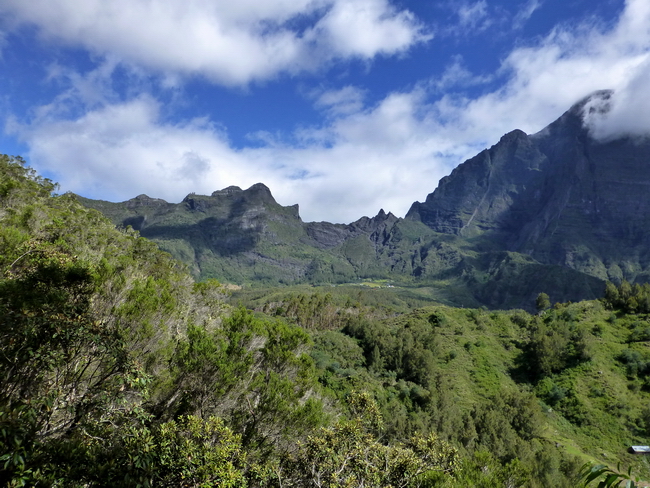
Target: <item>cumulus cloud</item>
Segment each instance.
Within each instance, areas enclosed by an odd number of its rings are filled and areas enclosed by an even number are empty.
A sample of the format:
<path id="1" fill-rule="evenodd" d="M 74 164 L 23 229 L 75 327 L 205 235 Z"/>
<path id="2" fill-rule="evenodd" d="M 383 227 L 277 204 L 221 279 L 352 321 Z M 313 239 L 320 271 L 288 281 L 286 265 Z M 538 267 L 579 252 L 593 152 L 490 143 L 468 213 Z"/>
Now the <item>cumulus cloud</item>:
<path id="1" fill-rule="evenodd" d="M 650 3 L 638 0 L 628 0 L 625 11 L 616 27 L 611 34 L 601 39 L 604 60 L 612 62 L 610 69 L 613 73 L 609 75 L 612 79 L 607 88 L 613 89 L 613 93 L 606 102 L 606 106 L 602 106 L 603 102 L 595 101 L 601 105 L 596 110 L 586 111 L 585 120 L 593 136 L 599 139 L 608 140 L 623 136 L 650 137 L 650 63 Z M 603 65 L 603 70 L 607 71 L 608 67 Z"/>
<path id="2" fill-rule="evenodd" d="M 171 0 L 163 2 L 153 2 L 146 0 L 85 0 L 81 2 L 74 0 L 4 0 L 0 6 L 6 24 L 18 25 L 23 24 L 35 25 L 44 37 L 82 46 L 99 55 L 110 55 L 120 60 L 171 75 L 200 75 L 218 83 L 237 85 L 270 78 L 282 73 L 293 73 L 317 69 L 335 59 L 361 58 L 370 59 L 380 54 L 390 55 L 404 51 L 414 44 L 430 39 L 412 13 L 394 8 L 387 0 L 241 0 L 235 2 L 224 0 Z"/>
<path id="3" fill-rule="evenodd" d="M 203 186 L 205 177 L 215 181 L 246 180 L 246 171 L 239 156 L 229 149 L 225 136 L 204 120 L 198 119 L 175 125 L 166 124 L 160 120 L 159 103 L 144 95 L 127 102 L 102 106 L 74 120 L 43 118 L 29 126 L 15 124 L 10 128 L 21 136 L 30 146 L 29 158 L 37 162 L 40 170 L 53 174 L 65 190 L 94 194 L 99 198 L 129 198 L 139 193 L 147 193 L 153 196 L 179 196 L 178 191 L 190 192 L 192 186 Z"/>
<path id="4" fill-rule="evenodd" d="M 493 133 L 495 128 L 508 130 L 518 128 L 530 133 L 539 130 L 576 102 L 590 93 L 603 89 L 615 89 L 611 112 L 591 121 L 592 133 L 600 137 L 627 132 L 648 132 L 647 113 L 650 96 L 650 86 L 647 82 L 647 65 L 650 54 L 650 5 L 644 0 L 628 0 L 620 17 L 611 27 L 597 23 L 586 22 L 580 25 L 566 25 L 555 28 L 550 34 L 536 43 L 513 49 L 505 59 L 497 75 L 506 80 L 501 86 L 476 98 L 444 96 L 436 105 L 438 116 L 457 126 L 468 139 L 478 141 Z"/>
<path id="5" fill-rule="evenodd" d="M 246 187 L 261 181 L 268 185 L 277 199 L 284 205 L 300 203 L 302 216 L 307 220 L 353 221 L 364 215 L 374 215 L 382 207 L 403 215 L 411 202 L 404 200 L 405 191 L 426 195 L 433 184 L 449 170 L 439 150 L 447 145 L 452 150 L 442 134 L 433 140 L 419 110 L 423 93 L 392 94 L 376 106 L 351 113 L 340 112 L 328 127 L 303 131 L 304 143 L 297 147 L 271 138 L 261 147 L 238 150 L 229 145 L 227 134 L 203 118 L 174 124 L 163 121 L 160 104 L 149 96 L 140 96 L 126 102 L 110 103 L 88 110 L 79 118 L 65 119 L 51 116 L 55 109 L 51 107 L 29 124 L 14 123 L 10 129 L 30 146 L 29 159 L 37 164 L 39 170 L 53 175 L 65 190 L 111 200 L 125 200 L 141 193 L 177 202 L 190 192 L 206 193 L 232 185 Z M 324 93 L 324 97 L 334 104 L 346 97 L 345 93 Z M 68 97 L 58 102 L 67 103 Z"/>
<path id="6" fill-rule="evenodd" d="M 74 77 L 71 90 L 36 112 L 32 121 L 14 124 L 12 130 L 30 146 L 29 160 L 40 170 L 52 173 L 65 189 L 114 200 L 130 198 L 142 192 L 176 202 L 189 192 L 207 193 L 232 185 L 246 187 L 261 181 L 268 185 L 279 202 L 285 205 L 299 203 L 303 219 L 350 222 L 364 215 L 375 215 L 381 207 L 402 217 L 414 200 L 422 200 L 454 166 L 495 143 L 503 134 L 517 128 L 530 133 L 537 132 L 590 92 L 605 88 L 615 89 L 609 112 L 590 121 L 591 132 L 601 138 L 624 133 L 650 133 L 650 59 L 650 4 L 645 0 L 628 0 L 621 16 L 610 27 L 596 24 L 557 28 L 541 41 L 511 51 L 494 77 L 505 81 L 498 87 L 473 98 L 466 93 L 441 94 L 435 80 L 419 83 L 415 88 L 390 93 L 377 102 L 368 103 L 361 87 L 345 86 L 311 93 L 316 108 L 328 114 L 322 125 L 297 129 L 290 141 L 268 135 L 254 147 L 235 149 L 228 139 L 227 132 L 208 119 L 195 119 L 172 123 L 161 117 L 161 102 L 144 92 L 123 100 L 97 95 L 106 91 L 100 73 Z M 472 80 L 459 59 L 438 82 L 465 84 Z M 284 4 L 284 18 L 292 18 L 291 1 Z M 81 102 L 85 110 L 73 114 L 68 107 Z M 339 15 L 330 6 L 318 19 Z"/>
<path id="7" fill-rule="evenodd" d="M 419 40 L 427 40 L 431 37 L 422 33 L 413 14 L 408 11 L 397 11 L 385 0 L 339 0 L 334 3 L 326 15 L 320 20 L 309 34 L 309 38 L 323 39 L 328 48 L 333 48 L 335 53 L 343 57 L 352 56 L 366 58 L 371 58 L 379 53 L 390 54 L 402 51 Z"/>
<path id="8" fill-rule="evenodd" d="M 597 107 L 587 107 L 585 114 L 586 123 L 589 127 L 593 136 L 601 140 L 609 140 L 624 136 L 641 137 L 650 137 L 650 90 L 647 85 L 650 78 L 650 57 L 645 57 L 638 65 L 630 68 L 631 76 L 623 85 L 613 92 L 609 100 L 593 100 Z M 596 108 L 590 112 L 589 108 Z"/>

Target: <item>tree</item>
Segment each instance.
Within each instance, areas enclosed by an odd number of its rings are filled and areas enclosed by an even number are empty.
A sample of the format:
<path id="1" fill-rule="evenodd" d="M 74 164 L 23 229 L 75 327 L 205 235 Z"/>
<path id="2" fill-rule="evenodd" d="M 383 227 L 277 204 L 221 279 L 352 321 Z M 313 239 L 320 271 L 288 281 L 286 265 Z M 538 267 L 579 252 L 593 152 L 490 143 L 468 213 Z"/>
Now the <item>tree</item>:
<path id="1" fill-rule="evenodd" d="M 128 354 L 123 337 L 119 330 L 109 326 L 92 313 L 91 300 L 95 285 L 93 267 L 61 251 L 49 243 L 30 241 L 5 271 L 5 278 L 0 280 L 0 340 L 2 344 L 0 386 L 0 458 L 6 465 L 0 480 L 10 483 L 33 483 L 33 478 L 52 469 L 56 471 L 52 458 L 54 452 L 59 458 L 56 463 L 66 464 L 66 454 L 79 438 L 94 430 L 97 423 L 116 422 L 139 404 L 148 380 L 147 376 Z"/>
<path id="2" fill-rule="evenodd" d="M 549 297 L 547 294 L 542 292 L 543 293 L 539 293 L 536 299 L 536 308 L 539 314 L 540 313 L 549 308 L 550 308 L 551 305 Z"/>
<path id="3" fill-rule="evenodd" d="M 104 486 L 185 487 L 206 487 L 243 488 L 247 486 L 246 475 L 246 455 L 241 446 L 241 438 L 225 425 L 223 420 L 212 416 L 204 420 L 195 416 L 182 416 L 175 420 L 149 426 L 145 425 L 136 425 L 125 435 L 119 436 L 114 451 L 116 458 L 104 463 L 107 469 L 103 470 L 101 464 L 95 467 L 96 473 L 89 474 L 89 478 Z"/>
<path id="4" fill-rule="evenodd" d="M 312 393 L 317 384 L 313 361 L 305 352 L 311 341 L 305 331 L 280 320 L 259 319 L 245 309 L 239 308 L 223 321 L 220 327 L 208 331 L 205 327 L 189 324 L 186 338 L 179 340 L 171 360 L 172 385 L 161 402 L 161 409 L 167 417 L 177 414 L 190 414 L 205 417 L 215 415 L 225 417 L 242 437 L 245 448 L 266 452 L 281 445 L 288 436 L 296 438 L 302 433 L 320 425 L 323 419 L 322 404 Z"/>
<path id="5" fill-rule="evenodd" d="M 363 486 L 403 488 L 420 486 L 428 474 L 437 473 L 443 476 L 453 474 L 458 466 L 458 453 L 456 449 L 433 434 L 427 436 L 415 435 L 409 441 L 395 445 L 386 445 L 380 442 L 378 436 L 384 423 L 376 403 L 367 393 L 351 393 L 347 400 L 354 418 L 337 422 L 333 427 L 325 428 L 302 444 L 297 455 L 283 464 L 284 475 L 280 477 L 281 486 L 341 488 L 355 486 Z"/>

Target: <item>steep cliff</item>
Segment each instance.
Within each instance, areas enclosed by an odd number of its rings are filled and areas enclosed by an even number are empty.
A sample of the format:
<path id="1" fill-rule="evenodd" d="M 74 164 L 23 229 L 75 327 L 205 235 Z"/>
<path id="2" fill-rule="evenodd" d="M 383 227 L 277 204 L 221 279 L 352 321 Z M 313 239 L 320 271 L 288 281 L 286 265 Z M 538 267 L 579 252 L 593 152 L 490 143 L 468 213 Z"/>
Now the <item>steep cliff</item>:
<path id="1" fill-rule="evenodd" d="M 298 205 L 281 206 L 275 200 L 267 186 L 258 183 L 246 190 L 233 186 L 214 192 L 209 196 L 190 194 L 177 204 L 141 195 L 125 202 L 115 203 L 78 198 L 83 204 L 101 211 L 119 226 L 132 226 L 144 237 L 154 240 L 162 248 L 189 265 L 195 276 L 244 283 L 344 282 L 357 279 L 371 270 L 374 275 L 388 276 L 389 270 L 377 264 L 377 255 L 390 231 L 399 219 L 382 211 L 374 218 L 364 217 L 349 225 L 333 224 L 325 222 L 304 223 L 300 218 Z"/>
<path id="2" fill-rule="evenodd" d="M 403 220 L 381 210 L 375 217 L 363 217 L 349 225 L 301 221 L 298 206 L 280 206 L 261 182 L 245 190 L 230 186 L 209 196 L 192 194 L 176 205 L 142 195 L 121 204 L 80 199 L 85 204 L 106 213 L 117 225 L 130 225 L 188 264 L 197 278 L 216 278 L 241 284 L 341 283 L 363 279 L 392 279 L 409 286 L 432 287 L 434 297 L 457 305 L 501 307 L 531 307 L 537 294 L 544 291 L 555 301 L 589 299 L 602 295 L 605 280 L 650 281 L 650 139 L 620 137 L 614 140 L 596 140 L 584 121 L 593 115 L 606 116 L 611 92 L 601 90 L 584 99 L 543 130 L 530 136 L 517 129 L 503 136 L 498 143 L 458 166 L 422 203 L 415 202 Z"/>
<path id="3" fill-rule="evenodd" d="M 435 231 L 466 237 L 480 237 L 507 250 L 529 255 L 541 263 L 568 267 L 602 279 L 618 281 L 622 279 L 647 281 L 649 261 L 646 251 L 650 240 L 650 140 L 625 137 L 614 140 L 600 141 L 592 137 L 584 122 L 585 110 L 593 109 L 594 101 L 606 101 L 612 93 L 602 90 L 576 104 L 560 118 L 539 133 L 529 136 L 521 131 L 514 131 L 506 135 L 494 146 L 462 164 L 447 177 L 442 179 L 437 189 L 429 195 L 424 203 L 415 202 L 407 214 L 407 219 L 420 221 Z"/>

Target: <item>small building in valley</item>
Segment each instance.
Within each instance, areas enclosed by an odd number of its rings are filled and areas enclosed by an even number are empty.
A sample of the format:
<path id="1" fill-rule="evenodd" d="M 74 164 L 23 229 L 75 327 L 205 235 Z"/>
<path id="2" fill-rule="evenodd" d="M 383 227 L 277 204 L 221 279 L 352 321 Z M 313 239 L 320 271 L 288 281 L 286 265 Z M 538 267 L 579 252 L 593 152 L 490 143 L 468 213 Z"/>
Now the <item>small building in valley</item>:
<path id="1" fill-rule="evenodd" d="M 631 446 L 628 448 L 628 452 L 635 454 L 650 454 L 650 446 Z"/>

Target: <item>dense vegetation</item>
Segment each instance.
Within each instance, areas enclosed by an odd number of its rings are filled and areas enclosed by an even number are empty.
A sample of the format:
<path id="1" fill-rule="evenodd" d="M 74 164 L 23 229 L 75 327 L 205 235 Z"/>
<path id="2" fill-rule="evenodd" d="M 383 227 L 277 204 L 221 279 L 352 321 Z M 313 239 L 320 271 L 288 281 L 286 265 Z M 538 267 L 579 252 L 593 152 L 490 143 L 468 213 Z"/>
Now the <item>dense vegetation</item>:
<path id="1" fill-rule="evenodd" d="M 647 480 L 650 470 L 642 460 L 626 453 L 628 445 L 645 444 L 650 431 L 650 322 L 645 305 L 648 287 L 626 284 L 608 286 L 604 300 L 551 306 L 546 296 L 537 300 L 538 313 L 454 308 L 428 302 L 414 291 L 344 287 L 302 287 L 231 292 L 215 281 L 195 282 L 185 267 L 132 230 L 118 230 L 98 212 L 81 206 L 72 195 L 55 195 L 56 186 L 27 168 L 22 160 L 5 156 L 0 161 L 0 483 L 9 486 L 67 486 L 396 487 L 572 487 L 585 460 L 629 466 Z"/>
<path id="2" fill-rule="evenodd" d="M 343 286 L 362 283 L 390 283 L 422 299 L 452 306 L 533 309 L 534 299 L 541 291 L 547 290 L 555 301 L 599 298 L 605 283 L 600 278 L 562 266 L 544 264 L 525 254 L 510 251 L 501 241 L 502 237 L 488 233 L 479 238 L 434 231 L 421 222 L 396 217 L 382 212 L 372 218 L 364 217 L 349 225 L 301 221 L 296 206 L 284 207 L 275 202 L 268 188 L 259 183 L 246 190 L 231 187 L 206 196 L 190 194 L 178 205 L 142 195 L 118 204 L 77 197 L 83 205 L 100 211 L 119 227 L 131 226 L 186 265 L 197 280 L 215 279 L 247 288 L 331 284 Z"/>

